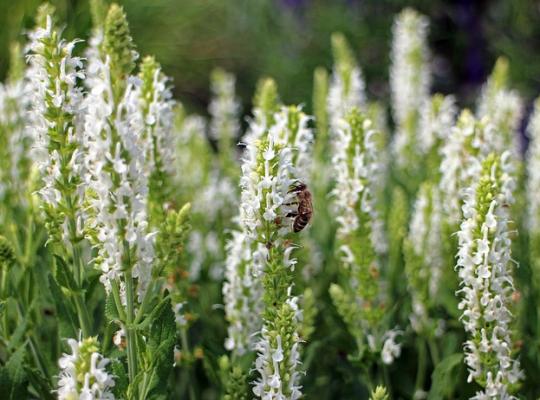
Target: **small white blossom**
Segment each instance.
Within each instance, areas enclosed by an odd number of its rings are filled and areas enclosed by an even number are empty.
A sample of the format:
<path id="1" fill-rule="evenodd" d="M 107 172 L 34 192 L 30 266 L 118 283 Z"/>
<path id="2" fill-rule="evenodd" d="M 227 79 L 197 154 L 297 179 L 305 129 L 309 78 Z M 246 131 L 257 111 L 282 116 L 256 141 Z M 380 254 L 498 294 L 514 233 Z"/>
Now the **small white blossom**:
<path id="1" fill-rule="evenodd" d="M 97 352 L 98 347 L 96 339 L 90 338 L 80 341 L 73 339 L 68 339 L 68 343 L 71 349 L 71 354 L 64 354 L 59 360 L 60 372 L 57 391 L 59 400 L 112 400 L 115 398 L 111 391 L 115 383 L 112 375 L 105 370 L 110 361 Z"/>
<path id="2" fill-rule="evenodd" d="M 383 336 L 383 345 L 381 353 L 381 358 L 384 364 L 391 365 L 401 354 L 401 344 L 396 342 L 396 337 L 402 333 L 402 332 L 398 330 L 394 329 L 386 332 Z"/>

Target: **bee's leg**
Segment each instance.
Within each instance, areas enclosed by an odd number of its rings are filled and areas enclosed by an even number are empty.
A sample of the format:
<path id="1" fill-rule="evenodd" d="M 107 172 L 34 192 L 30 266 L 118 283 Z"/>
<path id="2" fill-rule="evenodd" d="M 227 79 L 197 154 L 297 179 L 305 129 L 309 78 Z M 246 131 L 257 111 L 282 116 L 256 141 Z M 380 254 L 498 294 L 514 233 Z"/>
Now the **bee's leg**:
<path id="1" fill-rule="evenodd" d="M 293 211 L 289 213 L 285 216 L 289 218 L 290 218 L 298 216 L 298 212 L 297 211 Z"/>
<path id="2" fill-rule="evenodd" d="M 281 205 L 288 206 L 299 205 L 299 202 L 298 201 L 294 201 L 296 202 L 284 203 Z"/>

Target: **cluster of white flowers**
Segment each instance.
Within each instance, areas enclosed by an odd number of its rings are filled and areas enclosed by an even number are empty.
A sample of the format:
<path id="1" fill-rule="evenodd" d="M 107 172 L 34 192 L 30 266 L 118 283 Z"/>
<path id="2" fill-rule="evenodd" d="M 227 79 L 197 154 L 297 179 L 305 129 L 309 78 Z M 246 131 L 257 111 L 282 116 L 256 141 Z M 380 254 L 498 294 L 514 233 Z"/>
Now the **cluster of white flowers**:
<path id="1" fill-rule="evenodd" d="M 450 96 L 435 95 L 425 101 L 420 113 L 419 128 L 419 134 L 418 138 L 420 149 L 424 154 L 428 154 L 437 144 L 445 140 L 450 134 L 451 129 L 454 125 L 457 109 L 454 97 Z"/>
<path id="2" fill-rule="evenodd" d="M 330 124 L 333 133 L 339 128 L 339 122 L 351 108 L 364 106 L 365 98 L 364 94 L 365 86 L 359 66 L 354 66 L 350 71 L 349 80 L 346 85 L 341 71 L 335 69 L 332 74 L 327 102 L 328 111 L 330 116 Z"/>
<path id="3" fill-rule="evenodd" d="M 225 343 L 225 348 L 240 355 L 249 350 L 253 350 L 256 342 L 256 333 L 260 331 L 262 323 L 261 316 L 263 309 L 262 295 L 263 291 L 260 275 L 263 269 L 266 255 L 266 250 L 262 244 L 257 244 L 257 248 L 254 252 L 252 242 L 242 231 L 234 231 L 226 249 L 227 253 L 225 268 L 225 281 L 223 285 L 223 292 L 226 316 L 228 323 L 228 336 Z"/>
<path id="4" fill-rule="evenodd" d="M 126 268 L 132 268 L 133 277 L 138 279 L 137 291 L 140 299 L 144 293 L 151 277 L 151 269 L 154 257 L 153 234 L 148 232 L 147 202 L 148 190 L 148 175 L 145 154 L 148 154 L 149 141 L 144 138 L 144 123 L 140 107 L 140 88 L 134 79 L 129 82 L 119 104 L 114 104 L 109 64 L 107 60 L 101 64 L 91 91 L 86 98 L 85 140 L 86 160 L 88 171 L 86 182 L 93 195 L 89 200 L 95 213 L 91 222 L 93 228 L 97 231 L 96 238 L 99 243 L 97 265 L 103 272 L 101 280 L 109 291 L 111 279 L 118 279 Z M 131 265 L 125 266 L 126 252 L 131 254 Z"/>
<path id="5" fill-rule="evenodd" d="M 113 376 L 106 371 L 106 367 L 110 361 L 97 352 L 98 346 L 95 338 L 89 338 L 81 341 L 69 338 L 68 343 L 71 349 L 71 354 L 65 354 L 59 359 L 60 373 L 57 392 L 59 400 L 113 400 L 116 398 L 110 390 L 115 384 Z"/>
<path id="6" fill-rule="evenodd" d="M 240 185 L 242 189 L 239 220 L 247 235 L 252 239 L 264 243 L 272 242 L 274 230 L 267 231 L 263 229 L 263 225 L 279 223 L 287 232 L 290 228 L 284 225 L 285 220 L 291 220 L 286 216 L 290 211 L 286 205 L 293 202 L 296 195 L 289 190 L 295 183 L 295 179 L 291 173 L 293 169 L 293 152 L 288 142 L 288 138 L 284 131 L 277 125 L 272 125 L 266 137 L 259 139 L 251 138 L 246 144 L 245 156 L 242 166 L 242 174 Z"/>
<path id="7" fill-rule="evenodd" d="M 6 142 L 1 141 L 6 148 L 2 151 L 7 157 L 7 164 L 5 170 L 0 171 L 0 200 L 3 200 L 7 193 L 17 196 L 17 203 L 25 205 L 26 201 L 24 196 L 27 192 L 29 182 L 28 181 L 31 167 L 30 156 L 30 150 L 32 143 L 32 130 L 27 127 L 26 117 L 30 109 L 31 97 L 30 86 L 26 80 L 18 79 L 13 81 L 9 81 L 4 84 L 0 83 L 0 128 L 4 133 Z"/>
<path id="8" fill-rule="evenodd" d="M 335 63 L 333 69 L 327 97 L 327 107 L 332 135 L 339 129 L 340 121 L 353 108 L 361 108 L 366 104 L 365 85 L 361 70 L 354 60 L 346 42 L 344 37 L 340 35 L 333 35 L 332 41 Z"/>
<path id="9" fill-rule="evenodd" d="M 238 116 L 240 112 L 240 104 L 235 95 L 235 76 L 222 70 L 217 70 L 213 72 L 211 86 L 213 96 L 208 109 L 211 117 L 210 130 L 210 136 L 216 140 L 225 140 L 226 143 L 237 139 L 240 133 L 240 126 Z"/>
<path id="10" fill-rule="evenodd" d="M 527 129 L 530 140 L 529 148 L 527 154 L 527 191 L 528 217 L 527 219 L 529 232 L 533 235 L 538 235 L 540 232 L 540 177 L 540 100 L 536 100 L 534 109 Z"/>
<path id="11" fill-rule="evenodd" d="M 184 118 L 176 133 L 177 139 L 177 145 L 175 168 L 179 171 L 190 171 L 190 173 L 182 175 L 181 179 L 177 179 L 176 183 L 182 187 L 194 188 L 205 180 L 205 169 L 201 164 L 201 157 L 209 150 L 201 150 L 206 148 L 206 139 L 205 135 L 207 124 L 205 118 L 195 115 L 189 115 Z M 193 151 L 183 151 L 191 147 Z M 197 207 L 196 203 L 193 207 Z"/>
<path id="12" fill-rule="evenodd" d="M 170 176 L 174 174 L 175 168 L 174 162 L 175 154 L 175 139 L 173 135 L 174 115 L 173 111 L 175 102 L 173 100 L 168 78 L 163 74 L 160 67 L 152 57 L 147 57 L 142 61 L 140 77 L 142 81 L 142 86 L 140 89 L 140 105 L 145 127 L 145 139 L 150 142 L 148 148 L 148 153 L 146 157 L 150 174 L 157 172 L 166 174 Z"/>
<path id="13" fill-rule="evenodd" d="M 414 259 L 407 260 L 406 273 L 409 282 L 413 312 L 410 318 L 412 327 L 418 332 L 422 330 L 429 317 L 428 313 L 429 303 L 436 299 L 442 276 L 445 263 L 443 258 L 442 225 L 442 206 L 438 188 L 424 183 L 419 190 L 411 219 L 408 237 Z"/>
<path id="14" fill-rule="evenodd" d="M 394 141 L 394 150 L 397 156 L 397 163 L 402 166 L 406 164 L 412 155 L 408 152 L 416 151 L 414 147 L 417 140 L 416 133 L 418 126 L 418 112 L 428 100 L 431 81 L 431 76 L 428 64 L 429 53 L 427 47 L 428 19 L 415 11 L 407 8 L 396 17 L 393 28 L 393 36 L 390 77 L 390 84 L 392 96 L 392 106 L 397 129 Z"/>
<path id="15" fill-rule="evenodd" d="M 299 365 L 301 364 L 299 351 L 300 339 L 297 332 L 292 331 L 292 337 L 287 338 L 289 348 L 285 349 L 282 336 L 278 334 L 274 337 L 270 336 L 266 327 L 263 327 L 261 333 L 261 340 L 256 344 L 257 358 L 255 364 L 256 369 L 260 376 L 255 382 L 253 389 L 253 393 L 262 399 L 291 400 L 296 400 L 302 398 L 301 386 L 299 385 L 301 374 L 298 370 Z M 299 318 L 301 318 L 301 314 L 296 303 L 297 298 L 292 298 L 287 302 L 292 312 L 295 314 L 293 324 L 297 323 Z M 284 388 L 284 379 L 287 382 Z"/>
<path id="16" fill-rule="evenodd" d="M 336 220 L 339 224 L 338 235 L 345 236 L 354 232 L 360 227 L 360 222 L 358 210 L 370 216 L 370 223 L 372 246 L 376 249 L 383 249 L 380 238 L 385 235 L 376 232 L 382 230 L 382 222 L 379 217 L 375 206 L 373 193 L 374 177 L 378 176 L 380 168 L 380 162 L 376 140 L 377 131 L 375 131 L 369 119 L 364 119 L 360 128 L 364 133 L 360 136 L 346 119 L 341 119 L 339 128 L 336 132 L 334 153 L 332 158 L 335 174 L 336 185 L 332 193 L 336 210 Z"/>
<path id="17" fill-rule="evenodd" d="M 313 142 L 314 138 L 312 130 L 308 125 L 311 118 L 303 112 L 300 107 L 294 106 L 284 106 L 275 115 L 275 124 L 271 129 L 281 132 L 283 139 L 290 143 L 294 151 L 292 163 L 295 165 L 296 176 L 305 183 L 308 183 L 311 175 L 313 162 L 312 153 Z"/>
<path id="18" fill-rule="evenodd" d="M 32 114 L 31 118 L 35 141 L 34 157 L 43 180 L 43 187 L 38 191 L 45 205 L 56 210 L 62 201 L 68 201 L 63 196 L 68 195 L 75 211 L 76 232 L 69 232 L 68 215 L 62 222 L 62 240 L 69 245 L 71 235 L 82 235 L 83 221 L 82 205 L 84 198 L 84 187 L 81 181 L 84 163 L 80 145 L 84 135 L 80 128 L 83 105 L 82 91 L 77 86 L 77 81 L 85 77 L 81 58 L 71 55 L 77 41 L 67 42 L 63 41 L 53 27 L 51 17 L 47 15 L 45 27 L 39 27 L 30 34 L 30 43 L 28 47 L 28 57 L 30 65 L 28 72 L 32 93 Z M 66 194 L 67 189 L 72 193 Z"/>
<path id="19" fill-rule="evenodd" d="M 514 90 L 507 88 L 508 72 L 508 62 L 503 59 L 498 59 L 491 75 L 482 90 L 479 100 L 477 113 L 479 118 L 489 117 L 498 134 L 493 137 L 493 146 L 496 152 L 502 152 L 511 149 L 517 161 L 521 153 L 519 138 L 517 132 L 523 112 L 523 102 L 518 93 Z"/>
<path id="20" fill-rule="evenodd" d="M 469 368 L 469 381 L 476 380 L 484 386 L 485 391 L 477 394 L 476 399 L 509 398 L 508 387 L 514 385 L 524 377 L 518 360 L 513 358 L 512 329 L 511 331 L 512 317 L 511 307 L 514 290 L 512 274 L 511 244 L 509 222 L 509 207 L 513 201 L 514 182 L 511 176 L 510 152 L 506 152 L 501 156 L 489 155 L 482 163 L 482 169 L 466 192 L 463 210 L 464 218 L 458 233 L 459 245 L 457 266 L 462 288 L 457 292 L 463 296 L 458 307 L 463 310 L 462 321 L 469 338 L 465 344 L 465 361 Z"/>
<path id="21" fill-rule="evenodd" d="M 450 135 L 442 147 L 442 160 L 440 166 L 441 177 L 439 186 L 444 200 L 443 206 L 445 214 L 451 224 L 456 226 L 461 220 L 461 207 L 463 200 L 463 189 L 468 186 L 472 177 L 477 176 L 481 168 L 480 159 L 497 150 L 494 146 L 496 133 L 492 124 L 488 118 L 477 120 L 469 110 L 464 110 L 460 115 L 456 124 L 452 129 Z"/>

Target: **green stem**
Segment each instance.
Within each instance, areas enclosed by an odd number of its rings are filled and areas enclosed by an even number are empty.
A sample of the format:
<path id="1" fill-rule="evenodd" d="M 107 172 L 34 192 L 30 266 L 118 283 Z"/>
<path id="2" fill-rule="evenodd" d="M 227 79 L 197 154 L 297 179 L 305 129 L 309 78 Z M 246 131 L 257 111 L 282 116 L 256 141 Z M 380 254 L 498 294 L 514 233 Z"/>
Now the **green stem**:
<path id="1" fill-rule="evenodd" d="M 433 337 L 428 339 L 428 344 L 430 351 L 433 364 L 434 365 L 438 365 L 440 358 L 439 350 L 436 342 Z"/>
<path id="2" fill-rule="evenodd" d="M 75 282 L 77 286 L 77 293 L 74 294 L 75 304 L 82 333 L 85 338 L 91 336 L 91 326 L 89 314 L 84 301 L 83 287 L 84 275 L 83 277 L 84 266 L 80 242 L 78 237 L 75 217 L 76 211 L 71 196 L 67 196 L 66 199 L 70 217 L 68 221 L 69 233 L 73 256 L 73 273 Z"/>
<path id="3" fill-rule="evenodd" d="M 80 327 L 84 338 L 90 337 L 91 333 L 91 325 L 89 316 L 87 308 L 82 299 L 82 294 L 77 293 L 74 297 L 76 309 L 77 311 Z"/>
<path id="4" fill-rule="evenodd" d="M 382 362 L 382 366 L 383 374 L 384 384 L 387 390 L 389 398 L 393 398 L 392 394 L 391 381 L 388 370 L 387 366 L 383 363 Z"/>
<path id="5" fill-rule="evenodd" d="M 180 330 L 181 342 L 182 347 L 184 351 L 188 354 L 191 360 L 191 353 L 189 343 L 187 336 L 187 331 L 186 327 L 182 327 Z M 190 361 L 187 372 L 189 377 L 188 384 L 189 399 L 191 400 L 195 400 L 196 398 L 195 392 L 192 383 L 194 381 L 191 376 L 192 369 L 191 366 L 191 361 Z"/>
<path id="6" fill-rule="evenodd" d="M 423 390 L 425 378 L 427 357 L 426 356 L 426 348 L 425 343 L 423 339 L 419 338 L 417 342 L 418 354 L 418 366 L 416 379 L 415 390 L 415 395 L 419 390 Z"/>
<path id="7" fill-rule="evenodd" d="M 134 317 L 134 286 L 131 271 L 125 271 L 126 297 L 127 306 L 126 321 L 126 333 L 128 352 L 128 370 L 130 382 L 133 383 L 137 374 L 138 365 L 137 364 L 137 342 L 136 333 L 133 327 Z"/>
<path id="8" fill-rule="evenodd" d="M 111 280 L 111 291 L 118 315 L 121 321 L 125 321 L 126 319 L 126 315 L 123 308 L 120 296 L 119 286 L 117 280 L 113 280 L 112 282 Z"/>

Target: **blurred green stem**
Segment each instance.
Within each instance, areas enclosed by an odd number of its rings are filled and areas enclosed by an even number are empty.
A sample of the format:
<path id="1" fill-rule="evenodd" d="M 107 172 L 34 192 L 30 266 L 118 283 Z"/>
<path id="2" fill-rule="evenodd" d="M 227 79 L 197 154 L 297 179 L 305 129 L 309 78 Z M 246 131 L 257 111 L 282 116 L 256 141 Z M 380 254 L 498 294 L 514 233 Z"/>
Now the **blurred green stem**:
<path id="1" fill-rule="evenodd" d="M 419 390 L 423 390 L 425 378 L 426 369 L 427 353 L 426 345 L 424 340 L 419 337 L 417 341 L 418 357 L 418 366 L 416 380 L 415 389 L 415 393 L 419 391 Z"/>
<path id="2" fill-rule="evenodd" d="M 189 377 L 187 387 L 188 385 L 189 399 L 192 400 L 196 400 L 195 392 L 193 386 L 192 371 L 191 353 L 190 349 L 189 342 L 187 335 L 187 328 L 183 326 L 180 330 L 181 342 L 183 350 L 189 355 L 188 371 L 187 372 Z"/>

